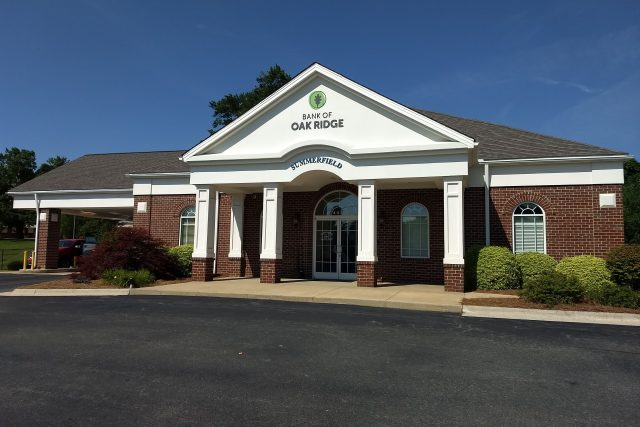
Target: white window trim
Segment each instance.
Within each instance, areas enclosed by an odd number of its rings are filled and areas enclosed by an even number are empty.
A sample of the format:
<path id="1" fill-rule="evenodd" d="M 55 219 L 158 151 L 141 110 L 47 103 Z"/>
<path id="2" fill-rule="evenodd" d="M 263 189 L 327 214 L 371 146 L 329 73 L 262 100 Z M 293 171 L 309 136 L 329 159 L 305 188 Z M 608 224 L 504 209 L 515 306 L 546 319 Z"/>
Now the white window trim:
<path id="1" fill-rule="evenodd" d="M 194 222 L 195 220 L 195 206 L 188 206 L 184 208 L 183 208 L 180 214 L 179 225 L 179 245 L 187 244 L 182 242 L 183 238 L 183 219 L 190 218 L 194 218 Z M 187 209 L 194 209 L 194 215 L 192 216 L 185 216 L 184 213 Z M 195 244 L 192 241 L 191 245 Z M 194 227 L 195 228 L 195 222 L 193 225 Z M 195 229 L 194 230 L 195 233 Z"/>
<path id="2" fill-rule="evenodd" d="M 547 242 L 546 227 L 547 223 L 546 218 L 546 212 L 544 208 L 539 204 L 535 202 L 531 201 L 524 201 L 517 204 L 513 209 L 511 217 L 512 221 L 512 252 L 517 255 L 516 248 L 515 217 L 516 217 L 515 210 L 523 204 L 530 203 L 535 205 L 539 207 L 542 212 L 543 224 L 543 238 L 544 242 L 543 247 L 543 253 L 547 255 Z M 519 217 L 529 216 L 534 217 L 539 217 L 539 214 L 518 214 Z M 525 253 L 528 251 L 523 251 L 521 253 Z"/>
<path id="3" fill-rule="evenodd" d="M 427 207 L 421 203 L 417 202 L 409 202 L 402 208 L 400 218 L 400 254 L 402 259 L 430 259 L 430 246 L 431 242 L 430 235 L 430 226 L 431 224 L 430 219 L 430 215 L 429 211 Z M 413 204 L 417 204 L 421 206 L 425 209 L 426 213 L 427 225 L 427 256 L 407 256 L 403 255 L 403 222 L 404 212 L 406 208 Z"/>

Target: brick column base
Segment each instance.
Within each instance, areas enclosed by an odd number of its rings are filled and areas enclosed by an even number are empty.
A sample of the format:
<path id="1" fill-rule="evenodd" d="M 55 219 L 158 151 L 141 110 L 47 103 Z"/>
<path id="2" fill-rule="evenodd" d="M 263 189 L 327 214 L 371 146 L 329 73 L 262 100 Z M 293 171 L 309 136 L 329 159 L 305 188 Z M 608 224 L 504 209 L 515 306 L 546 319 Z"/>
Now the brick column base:
<path id="1" fill-rule="evenodd" d="M 280 283 L 281 279 L 281 269 L 282 259 L 260 259 L 260 283 Z"/>
<path id="2" fill-rule="evenodd" d="M 60 236 L 60 229 L 61 211 L 58 209 L 40 209 L 40 216 L 47 219 L 41 221 L 38 217 L 39 223 L 36 262 L 36 267 L 44 269 L 54 269 L 58 268 L 58 248 Z"/>
<path id="3" fill-rule="evenodd" d="M 464 292 L 464 265 L 458 264 L 444 264 L 444 287 L 445 291 L 452 292 Z"/>
<path id="4" fill-rule="evenodd" d="M 192 258 L 192 279 L 195 281 L 212 281 L 214 277 L 214 258 Z"/>
<path id="5" fill-rule="evenodd" d="M 373 287 L 377 286 L 377 262 L 361 261 L 357 263 L 357 287 Z"/>

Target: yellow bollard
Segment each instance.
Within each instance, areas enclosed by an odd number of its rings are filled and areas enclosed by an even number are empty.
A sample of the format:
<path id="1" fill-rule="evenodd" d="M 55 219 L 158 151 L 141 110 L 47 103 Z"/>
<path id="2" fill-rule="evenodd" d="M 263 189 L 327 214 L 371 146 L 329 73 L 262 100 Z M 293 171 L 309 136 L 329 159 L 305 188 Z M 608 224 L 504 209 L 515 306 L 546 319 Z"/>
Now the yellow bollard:
<path id="1" fill-rule="evenodd" d="M 77 262 L 78 256 L 74 256 L 73 261 L 73 268 L 77 268 Z"/>
<path id="2" fill-rule="evenodd" d="M 28 251 L 25 250 L 23 253 L 23 270 L 26 270 L 27 268 Z"/>

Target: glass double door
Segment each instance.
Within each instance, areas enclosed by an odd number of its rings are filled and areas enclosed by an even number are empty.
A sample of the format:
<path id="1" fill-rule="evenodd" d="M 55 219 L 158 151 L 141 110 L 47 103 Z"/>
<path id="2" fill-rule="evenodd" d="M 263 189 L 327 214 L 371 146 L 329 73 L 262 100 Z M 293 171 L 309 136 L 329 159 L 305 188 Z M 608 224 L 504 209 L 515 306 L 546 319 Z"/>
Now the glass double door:
<path id="1" fill-rule="evenodd" d="M 357 231 L 357 219 L 346 217 L 337 218 L 333 217 L 316 218 L 314 241 L 314 278 L 319 279 L 342 280 L 356 280 Z"/>

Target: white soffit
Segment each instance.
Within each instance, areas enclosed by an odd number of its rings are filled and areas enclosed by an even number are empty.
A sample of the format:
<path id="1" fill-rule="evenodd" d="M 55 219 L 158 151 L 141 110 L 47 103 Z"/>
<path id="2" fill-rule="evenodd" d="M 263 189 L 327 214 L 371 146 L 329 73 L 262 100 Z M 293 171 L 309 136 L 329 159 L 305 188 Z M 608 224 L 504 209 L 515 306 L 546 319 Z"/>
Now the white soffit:
<path id="1" fill-rule="evenodd" d="M 322 146 L 335 147 L 349 155 L 379 154 L 383 152 L 467 149 L 475 146 L 473 139 L 405 107 L 318 64 L 313 64 L 287 84 L 230 124 L 185 153 L 182 159 L 188 162 L 260 159 L 282 159 L 292 150 Z M 310 97 L 318 90 L 324 95 L 320 108 L 312 108 Z"/>

